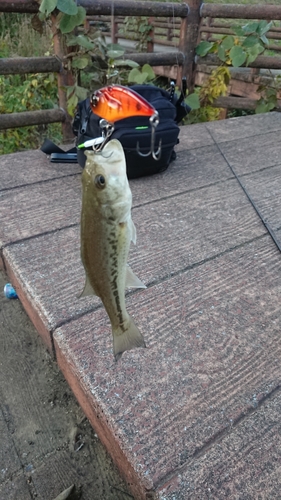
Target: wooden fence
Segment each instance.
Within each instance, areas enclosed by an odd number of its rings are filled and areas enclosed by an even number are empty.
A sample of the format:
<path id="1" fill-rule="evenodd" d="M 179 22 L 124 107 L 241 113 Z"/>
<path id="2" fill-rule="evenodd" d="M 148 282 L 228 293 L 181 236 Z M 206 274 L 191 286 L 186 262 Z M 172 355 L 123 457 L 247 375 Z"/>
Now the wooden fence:
<path id="1" fill-rule="evenodd" d="M 252 19 L 281 20 L 281 6 L 265 5 L 231 5 L 205 4 L 200 0 L 188 0 L 188 4 L 141 1 L 131 2 L 119 0 L 112 1 L 102 0 L 93 2 L 89 0 L 79 0 L 77 4 L 83 6 L 86 10 L 89 21 L 104 21 L 105 27 L 110 26 L 110 31 L 105 32 L 111 36 L 113 43 L 117 41 L 125 34 L 120 33 L 120 26 L 124 21 L 124 16 L 145 16 L 149 18 L 152 26 L 151 33 L 152 40 L 145 53 L 130 53 L 130 59 L 134 60 L 141 65 L 147 63 L 154 67 L 176 68 L 178 82 L 185 76 L 189 90 L 194 85 L 198 67 L 203 64 L 210 66 L 218 63 L 214 58 L 208 57 L 203 60 L 195 58 L 195 47 L 202 38 L 211 39 L 217 35 L 231 33 L 230 22 L 218 22 L 217 19 L 229 20 L 234 19 Z M 55 14 L 52 17 L 55 57 L 0 59 L 0 74 L 41 73 L 53 72 L 57 73 L 58 79 L 59 109 L 14 113 L 7 115 L 1 115 L 0 124 L 0 130 L 21 126 L 55 122 L 62 122 L 64 141 L 72 139 L 71 118 L 67 113 L 65 86 L 73 84 L 73 78 L 65 63 L 65 56 L 62 40 L 59 32 L 55 28 Z M 37 13 L 39 6 L 36 0 L 0 0 L 0 12 L 29 13 Z M 256 60 L 248 66 L 252 68 L 265 68 L 281 70 L 281 56 L 258 56 Z M 224 107 L 253 107 L 255 102 L 241 102 L 232 97 L 226 97 L 217 104 Z M 269 36 L 272 50 L 281 51 L 276 41 L 281 39 L 281 28 L 275 27 L 270 30 Z M 157 53 L 154 49 L 156 44 L 168 46 L 166 51 Z M 169 51 L 168 47 L 172 47 L 174 51 Z"/>

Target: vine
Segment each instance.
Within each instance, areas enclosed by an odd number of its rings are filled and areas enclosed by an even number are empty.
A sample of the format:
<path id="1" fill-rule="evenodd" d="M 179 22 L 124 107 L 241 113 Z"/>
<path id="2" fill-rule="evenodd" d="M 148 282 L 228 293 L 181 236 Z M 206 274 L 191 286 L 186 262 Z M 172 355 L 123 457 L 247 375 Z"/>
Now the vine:
<path id="1" fill-rule="evenodd" d="M 196 49 L 197 55 L 203 57 L 209 54 L 216 54 L 221 62 L 221 67 L 225 67 L 225 70 L 231 66 L 235 67 L 239 67 L 243 65 L 247 66 L 251 63 L 268 48 L 269 43 L 266 35 L 273 23 L 262 20 L 258 22 L 250 22 L 243 26 L 233 26 L 232 29 L 235 35 L 227 35 L 214 42 L 210 42 L 205 40 L 200 42 Z M 257 103 L 256 109 L 256 113 L 260 113 L 269 111 L 275 108 L 277 104 L 277 97 L 281 87 L 280 76 L 275 77 L 272 75 L 272 85 L 266 86 L 260 84 L 258 91 L 261 96 Z M 210 76 L 212 80 L 214 74 Z M 218 84 L 220 83 L 218 78 Z"/>
<path id="2" fill-rule="evenodd" d="M 155 76 L 151 66 L 145 65 L 141 70 L 138 63 L 124 57 L 125 52 L 119 44 L 106 44 L 102 32 L 98 30 L 92 31 L 85 26 L 86 10 L 81 6 L 77 6 L 74 0 L 41 0 L 39 10 L 39 15 L 34 16 L 32 26 L 40 32 L 44 22 L 55 23 L 55 27 L 62 35 L 65 48 L 64 64 L 74 77 L 74 84 L 66 86 L 67 106 L 68 113 L 73 117 L 78 101 L 86 98 L 89 91 L 89 81 L 98 87 L 107 83 L 141 83 L 151 81 Z M 80 74 L 83 74 L 83 82 Z"/>

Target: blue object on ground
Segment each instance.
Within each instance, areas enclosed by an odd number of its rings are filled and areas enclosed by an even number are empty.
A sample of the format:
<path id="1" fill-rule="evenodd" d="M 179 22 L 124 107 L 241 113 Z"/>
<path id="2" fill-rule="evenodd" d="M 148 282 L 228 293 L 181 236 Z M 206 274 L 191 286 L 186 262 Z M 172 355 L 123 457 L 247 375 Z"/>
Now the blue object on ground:
<path id="1" fill-rule="evenodd" d="M 7 283 L 4 288 L 4 294 L 6 298 L 11 299 L 17 299 L 18 297 L 18 296 L 15 290 L 11 284 L 9 283 Z"/>

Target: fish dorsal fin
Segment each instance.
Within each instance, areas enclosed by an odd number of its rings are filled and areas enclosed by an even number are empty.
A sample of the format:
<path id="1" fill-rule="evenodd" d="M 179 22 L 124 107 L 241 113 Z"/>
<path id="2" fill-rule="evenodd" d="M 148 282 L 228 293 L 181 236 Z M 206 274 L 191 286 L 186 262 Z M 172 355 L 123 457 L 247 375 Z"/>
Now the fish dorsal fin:
<path id="1" fill-rule="evenodd" d="M 81 294 L 77 297 L 79 298 L 88 296 L 92 295 L 96 295 L 96 294 L 87 276 L 86 278 L 85 285 L 83 290 Z"/>
<path id="2" fill-rule="evenodd" d="M 126 278 L 125 287 L 128 288 L 146 288 L 145 284 L 134 274 L 129 265 L 127 265 L 126 268 Z"/>

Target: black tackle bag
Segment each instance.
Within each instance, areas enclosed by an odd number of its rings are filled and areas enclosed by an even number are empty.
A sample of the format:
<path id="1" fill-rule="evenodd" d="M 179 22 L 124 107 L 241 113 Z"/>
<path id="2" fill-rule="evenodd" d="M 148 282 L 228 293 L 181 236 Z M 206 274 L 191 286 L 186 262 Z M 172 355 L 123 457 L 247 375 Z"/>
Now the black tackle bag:
<path id="1" fill-rule="evenodd" d="M 127 175 L 129 179 L 155 174 L 166 170 L 172 160 L 176 158 L 174 147 L 179 141 L 178 137 L 180 130 L 178 124 L 190 110 L 188 106 L 184 104 L 182 97 L 178 98 L 176 95 L 158 87 L 151 85 L 134 85 L 129 87 L 139 94 L 155 107 L 159 115 L 159 123 L 155 132 L 155 145 L 154 150 L 157 150 L 161 140 L 161 155 L 159 160 L 155 160 L 150 153 L 148 157 L 143 157 L 138 154 L 137 147 L 137 143 L 141 153 L 146 154 L 151 150 L 151 127 L 148 117 L 132 117 L 116 121 L 114 124 L 114 130 L 109 139 L 118 139 L 121 143 L 123 147 L 125 155 L 127 167 Z M 82 144 L 87 141 L 102 135 L 102 131 L 99 125 L 101 118 L 91 111 L 89 97 L 78 104 L 76 114 L 73 123 L 73 132 L 77 137 L 76 146 Z M 77 161 L 83 169 L 87 157 L 84 154 L 85 148 L 77 149 Z"/>

